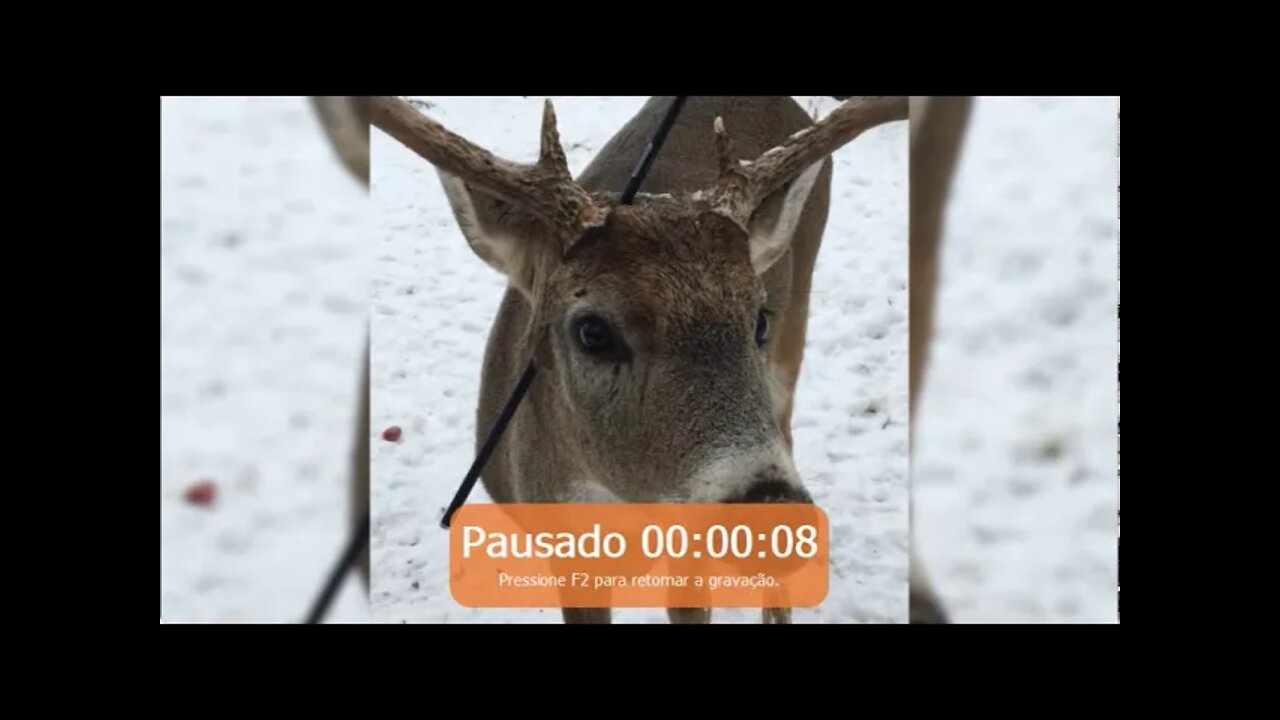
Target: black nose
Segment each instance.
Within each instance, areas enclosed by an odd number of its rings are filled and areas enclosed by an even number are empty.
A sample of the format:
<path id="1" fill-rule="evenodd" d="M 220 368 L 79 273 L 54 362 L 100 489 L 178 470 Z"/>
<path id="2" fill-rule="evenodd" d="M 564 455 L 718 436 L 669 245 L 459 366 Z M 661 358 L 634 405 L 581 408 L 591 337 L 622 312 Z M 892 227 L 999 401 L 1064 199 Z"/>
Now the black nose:
<path id="1" fill-rule="evenodd" d="M 738 495 L 731 498 L 725 502 L 754 504 L 763 503 L 795 503 L 812 504 L 812 498 L 805 489 L 781 480 L 769 479 L 754 482 Z"/>

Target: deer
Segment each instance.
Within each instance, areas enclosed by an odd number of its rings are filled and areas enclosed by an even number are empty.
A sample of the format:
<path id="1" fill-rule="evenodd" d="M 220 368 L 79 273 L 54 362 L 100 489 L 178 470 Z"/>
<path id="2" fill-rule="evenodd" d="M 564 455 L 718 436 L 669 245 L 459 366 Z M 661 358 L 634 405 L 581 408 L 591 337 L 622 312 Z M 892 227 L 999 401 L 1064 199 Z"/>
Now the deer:
<path id="1" fill-rule="evenodd" d="M 909 390 L 910 432 L 914 436 L 918 400 L 921 395 L 933 336 L 940 253 L 944 239 L 946 209 L 972 111 L 972 97 L 911 97 L 910 102 L 910 147 L 909 312 Z M 910 544 L 909 601 L 909 622 L 913 624 L 947 624 L 950 619 L 919 559 L 917 544 L 913 536 Z M 914 519 L 910 525 L 915 533 Z"/>
<path id="2" fill-rule="evenodd" d="M 614 135 L 576 179 L 569 170 L 551 101 L 543 108 L 538 159 L 528 164 L 501 158 L 445 128 L 399 97 L 372 97 L 371 124 L 435 167 L 460 232 L 478 259 L 505 276 L 508 283 L 487 339 L 480 382 L 476 443 L 480 446 L 530 358 L 540 370 L 480 477 L 494 503 L 628 502 L 633 503 L 813 503 L 792 459 L 791 419 L 794 393 L 804 354 L 811 282 L 829 211 L 832 153 L 874 127 L 909 118 L 907 97 L 850 97 L 817 122 L 791 97 L 689 97 L 632 204 L 622 204 L 619 196 L 674 99 L 653 97 Z M 564 623 L 612 623 L 612 608 L 563 608 Z M 672 624 L 710 623 L 709 608 L 668 608 Z M 790 608 L 762 608 L 762 622 L 791 623 Z"/>

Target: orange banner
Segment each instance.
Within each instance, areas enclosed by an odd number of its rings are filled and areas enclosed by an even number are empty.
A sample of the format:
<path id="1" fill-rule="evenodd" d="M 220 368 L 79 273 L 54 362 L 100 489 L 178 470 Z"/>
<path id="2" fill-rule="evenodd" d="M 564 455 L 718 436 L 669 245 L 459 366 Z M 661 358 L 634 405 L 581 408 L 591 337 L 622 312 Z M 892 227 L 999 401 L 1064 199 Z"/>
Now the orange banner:
<path id="1" fill-rule="evenodd" d="M 474 607 L 813 607 L 827 596 L 829 527 L 825 512 L 810 504 L 477 504 L 463 506 L 454 514 L 450 529 L 450 589 L 458 604 Z"/>

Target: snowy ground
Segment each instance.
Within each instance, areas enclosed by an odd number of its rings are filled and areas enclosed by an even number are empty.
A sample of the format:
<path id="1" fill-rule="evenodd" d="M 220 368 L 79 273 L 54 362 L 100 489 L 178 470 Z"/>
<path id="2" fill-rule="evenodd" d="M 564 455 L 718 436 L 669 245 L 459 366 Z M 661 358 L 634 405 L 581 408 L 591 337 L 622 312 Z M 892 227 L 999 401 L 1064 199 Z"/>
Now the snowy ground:
<path id="1" fill-rule="evenodd" d="M 1118 99 L 982 98 L 976 103 L 971 135 L 960 164 L 943 260 L 934 358 L 917 413 L 917 454 L 914 474 L 916 549 L 956 622 L 1115 622 L 1119 486 L 1117 474 L 1118 238 Z"/>
<path id="2" fill-rule="evenodd" d="M 474 458 L 474 417 L 485 338 L 504 289 L 504 279 L 476 258 L 457 229 L 433 168 L 379 131 L 371 132 L 373 192 L 377 229 L 372 280 L 373 427 L 402 426 L 404 435 L 396 444 L 375 439 L 373 447 L 373 616 L 388 622 L 561 622 L 558 610 L 467 609 L 454 604 L 447 585 L 448 535 L 436 523 Z M 806 362 L 799 383 L 794 419 L 796 465 L 833 522 L 832 569 L 829 597 L 820 608 L 795 611 L 795 622 L 906 622 L 908 558 L 907 477 L 907 127 L 903 122 L 865 134 L 836 154 L 831 216 L 815 276 Z M 429 115 L 475 142 L 517 161 L 536 158 L 542 97 L 430 99 Z M 643 98 L 554 98 L 571 169 L 580 171 L 609 137 L 643 104 Z M 617 610 L 615 622 L 666 622 L 663 611 Z M 721 610 L 717 621 L 759 622 L 759 612 Z M 812 102 L 813 110 L 825 114 L 835 101 Z M 478 485 L 471 502 L 490 501 Z"/>
<path id="3" fill-rule="evenodd" d="M 362 187 L 344 173 L 303 98 L 193 98 L 165 100 L 162 105 L 161 392 L 161 609 L 163 622 L 300 622 L 342 544 L 348 517 L 347 482 L 361 347 L 367 309 L 368 200 Z M 357 622 L 369 616 L 357 582 L 348 582 L 330 619 Z M 195 507 L 182 500 L 186 487 L 203 476 L 217 482 L 217 499 L 211 507 Z"/>

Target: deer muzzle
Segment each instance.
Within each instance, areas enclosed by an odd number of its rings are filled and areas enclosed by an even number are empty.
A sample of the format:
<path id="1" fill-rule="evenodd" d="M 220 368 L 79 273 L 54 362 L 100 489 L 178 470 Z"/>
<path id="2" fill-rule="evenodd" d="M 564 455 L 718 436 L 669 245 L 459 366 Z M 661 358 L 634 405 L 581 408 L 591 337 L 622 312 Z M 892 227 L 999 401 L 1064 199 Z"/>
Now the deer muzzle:
<path id="1" fill-rule="evenodd" d="M 790 457 L 780 443 L 776 442 L 748 451 L 721 456 L 708 463 L 694 478 L 690 501 L 695 502 L 724 503 L 812 503 L 813 499 L 802 483 Z"/>

